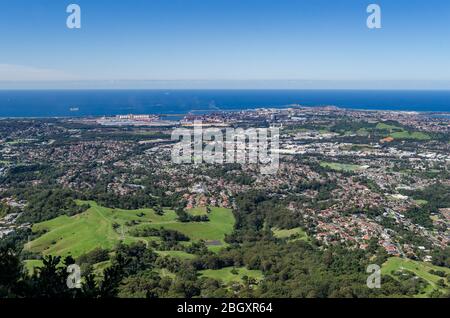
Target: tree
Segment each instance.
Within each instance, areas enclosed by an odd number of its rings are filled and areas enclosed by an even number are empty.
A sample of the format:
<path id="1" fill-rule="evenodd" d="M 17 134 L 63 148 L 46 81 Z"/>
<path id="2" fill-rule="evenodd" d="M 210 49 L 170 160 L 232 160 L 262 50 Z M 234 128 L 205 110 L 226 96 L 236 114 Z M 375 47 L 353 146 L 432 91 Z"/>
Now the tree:
<path id="1" fill-rule="evenodd" d="M 11 245 L 6 246 L 1 246 L 0 249 L 0 298 L 9 297 L 15 297 L 18 287 L 18 281 L 22 278 L 23 274 L 23 267 L 16 251 Z"/>
<path id="2" fill-rule="evenodd" d="M 61 257 L 55 257 L 50 255 L 43 258 L 43 266 L 38 268 L 38 271 L 32 276 L 33 284 L 35 289 L 33 294 L 38 295 L 37 297 L 52 298 L 60 298 L 64 297 L 68 295 L 68 289 L 66 281 L 67 277 L 67 266 L 60 266 Z"/>
<path id="3" fill-rule="evenodd" d="M 124 272 L 121 264 L 116 264 L 112 266 L 105 269 L 103 274 L 104 278 L 99 284 L 98 293 L 99 297 L 104 298 L 112 298 L 117 296 L 118 290 L 119 285 L 124 276 Z M 97 289 L 91 289 L 91 291 L 95 291 Z M 92 288 L 92 283 L 90 283 L 90 284 Z"/>
<path id="4" fill-rule="evenodd" d="M 155 214 L 159 215 L 160 216 L 164 215 L 164 212 L 161 206 L 157 205 L 159 206 L 154 207 Z"/>

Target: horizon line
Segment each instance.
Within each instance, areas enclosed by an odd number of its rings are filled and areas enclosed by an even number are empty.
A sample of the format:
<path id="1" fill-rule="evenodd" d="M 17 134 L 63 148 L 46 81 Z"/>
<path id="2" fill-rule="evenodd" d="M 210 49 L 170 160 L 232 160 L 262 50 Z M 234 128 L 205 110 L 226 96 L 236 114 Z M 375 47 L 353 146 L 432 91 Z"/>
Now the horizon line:
<path id="1" fill-rule="evenodd" d="M 202 90 L 289 90 L 446 90 L 450 90 L 450 80 L 327 80 L 257 79 L 259 80 L 247 79 L 232 80 L 226 79 L 218 79 L 210 80 L 200 79 L 182 80 L 178 79 L 162 80 L 139 80 L 125 79 L 123 80 L 66 80 L 26 81 L 10 81 L 0 80 L 0 90 L 122 90 L 191 90 L 195 89 Z"/>

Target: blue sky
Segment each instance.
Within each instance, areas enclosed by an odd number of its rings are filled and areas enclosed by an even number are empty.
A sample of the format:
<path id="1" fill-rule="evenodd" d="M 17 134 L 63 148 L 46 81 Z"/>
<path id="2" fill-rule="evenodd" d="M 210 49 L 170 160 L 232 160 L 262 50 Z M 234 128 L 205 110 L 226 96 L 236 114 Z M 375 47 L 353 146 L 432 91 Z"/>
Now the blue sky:
<path id="1" fill-rule="evenodd" d="M 223 83 L 231 81 L 280 81 L 295 80 L 334 83 L 377 83 L 389 81 L 406 85 L 410 81 L 423 84 L 444 82 L 450 88 L 450 2 L 446 0 L 333 0 L 117 0 L 0 0 L 0 82 L 12 82 L 18 86 L 26 82 L 50 82 L 63 81 L 74 82 L 159 80 L 164 81 L 219 81 Z M 369 30 L 366 25 L 366 8 L 371 3 L 380 4 L 382 11 L 382 30 Z M 79 4 L 82 10 L 82 27 L 79 31 L 66 28 L 66 7 L 71 3 Z"/>

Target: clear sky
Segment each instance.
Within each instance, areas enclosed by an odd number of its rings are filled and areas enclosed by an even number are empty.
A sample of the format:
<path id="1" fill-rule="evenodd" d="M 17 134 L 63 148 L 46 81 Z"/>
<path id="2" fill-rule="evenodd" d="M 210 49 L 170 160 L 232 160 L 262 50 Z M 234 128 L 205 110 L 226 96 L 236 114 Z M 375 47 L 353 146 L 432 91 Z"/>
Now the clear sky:
<path id="1" fill-rule="evenodd" d="M 265 82 L 299 80 L 300 86 L 325 81 L 332 87 L 341 83 L 383 83 L 388 80 L 401 86 L 410 81 L 428 87 L 450 86 L 450 0 L 184 0 L 0 0 L 0 87 L 20 86 L 32 82 L 44 82 L 67 81 L 81 83 L 91 83 L 97 81 L 131 81 L 148 80 L 188 82 L 194 79 L 203 83 L 213 80 L 223 83 L 236 81 Z M 366 27 L 367 6 L 372 3 L 380 4 L 382 12 L 382 29 L 372 31 Z M 66 7 L 73 2 L 81 6 L 81 27 L 78 31 L 66 28 Z"/>

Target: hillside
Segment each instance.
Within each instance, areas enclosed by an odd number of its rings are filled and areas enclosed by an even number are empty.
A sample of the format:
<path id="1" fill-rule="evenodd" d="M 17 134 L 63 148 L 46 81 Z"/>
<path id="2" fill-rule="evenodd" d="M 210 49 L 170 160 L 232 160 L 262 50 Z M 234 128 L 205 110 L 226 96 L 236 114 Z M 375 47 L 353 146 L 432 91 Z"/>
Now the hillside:
<path id="1" fill-rule="evenodd" d="M 192 241 L 204 240 L 214 251 L 226 245 L 224 239 L 226 234 L 232 233 L 235 220 L 231 210 L 222 208 L 211 208 L 208 222 L 192 222 L 182 223 L 178 221 L 175 212 L 171 210 L 165 210 L 163 215 L 157 215 L 153 209 L 126 210 L 106 208 L 90 201 L 78 203 L 89 203 L 90 207 L 87 211 L 71 217 L 61 216 L 45 222 L 33 225 L 33 232 L 37 233 L 44 232 L 41 236 L 25 245 L 27 250 L 48 255 L 66 256 L 71 255 L 77 257 L 96 248 L 112 249 L 120 241 L 127 243 L 141 241 L 149 243 L 153 241 L 160 241 L 160 237 L 135 237 L 130 234 L 131 229 L 143 227 L 160 228 L 177 231 L 187 236 Z"/>

